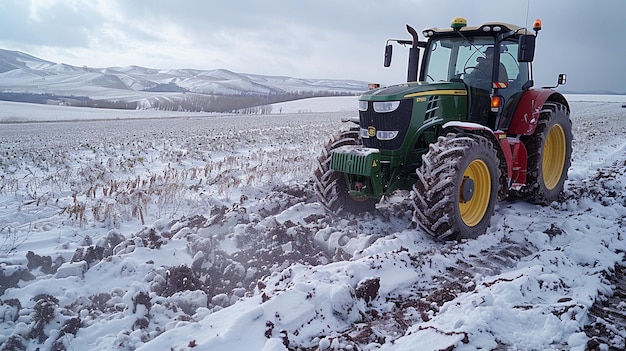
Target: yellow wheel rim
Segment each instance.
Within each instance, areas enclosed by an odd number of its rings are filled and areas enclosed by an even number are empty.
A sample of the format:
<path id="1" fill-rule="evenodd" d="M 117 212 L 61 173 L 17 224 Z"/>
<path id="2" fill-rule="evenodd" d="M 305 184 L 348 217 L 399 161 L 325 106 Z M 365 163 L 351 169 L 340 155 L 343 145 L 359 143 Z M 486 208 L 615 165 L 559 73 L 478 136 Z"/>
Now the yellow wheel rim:
<path id="1" fill-rule="evenodd" d="M 555 188 L 559 182 L 563 171 L 565 160 L 566 138 L 562 126 L 557 124 L 551 127 L 549 131 L 545 142 L 543 155 L 542 166 L 543 181 L 547 189 L 551 190 Z"/>
<path id="2" fill-rule="evenodd" d="M 459 208 L 460 214 L 463 221 L 467 226 L 472 227 L 477 225 L 484 217 L 490 202 L 491 194 L 491 178 L 489 169 L 485 162 L 481 160 L 473 160 L 468 166 L 464 172 L 463 179 L 469 179 L 473 181 L 473 192 L 471 197 L 467 202 L 462 195 L 460 195 Z"/>

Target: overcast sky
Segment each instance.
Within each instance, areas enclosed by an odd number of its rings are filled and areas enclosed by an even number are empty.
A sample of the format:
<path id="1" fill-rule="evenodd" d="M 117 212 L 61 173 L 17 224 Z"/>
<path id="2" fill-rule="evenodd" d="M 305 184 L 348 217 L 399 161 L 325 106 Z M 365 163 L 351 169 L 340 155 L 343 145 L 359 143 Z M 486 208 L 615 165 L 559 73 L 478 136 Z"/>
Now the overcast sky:
<path id="1" fill-rule="evenodd" d="M 624 24 L 626 1 L 620 0 L 496 0 L 391 0 L 379 1 L 357 0 L 176 0 L 0 0 L 0 48 L 21 51 L 46 60 L 79 66 L 102 67 L 136 65 L 153 68 L 229 69 L 235 72 L 310 78 L 349 79 L 386 84 L 399 83 L 406 79 L 406 50 L 395 48 L 393 66 L 387 69 L 382 66 L 385 40 L 389 38 L 409 38 L 404 26 L 409 23 L 420 32 L 427 27 L 447 27 L 453 17 L 466 17 L 470 26 L 492 21 L 500 21 L 531 27 L 535 18 L 543 19 L 543 30 L 539 33 L 534 67 L 536 85 L 555 84 L 558 73 L 568 73 L 567 90 L 612 90 L 626 94 L 626 28 Z"/>

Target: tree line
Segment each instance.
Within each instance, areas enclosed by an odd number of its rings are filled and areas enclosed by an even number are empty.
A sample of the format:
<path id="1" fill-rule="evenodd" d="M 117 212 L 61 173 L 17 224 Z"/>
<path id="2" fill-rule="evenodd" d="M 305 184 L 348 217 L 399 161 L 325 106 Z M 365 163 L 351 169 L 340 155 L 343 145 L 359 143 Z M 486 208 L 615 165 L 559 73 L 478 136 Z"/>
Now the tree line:
<path id="1" fill-rule="evenodd" d="M 0 100 L 3 101 L 20 102 L 57 105 L 83 107 L 121 109 L 137 109 L 139 103 L 119 100 L 93 99 L 86 96 L 63 95 L 59 95 L 47 93 L 11 92 L 0 92 Z"/>
<path id="2" fill-rule="evenodd" d="M 127 109 L 151 109 L 169 111 L 208 112 L 254 114 L 266 114 L 272 112 L 271 104 L 313 97 L 342 96 L 358 95 L 352 92 L 320 91 L 299 91 L 297 92 L 286 92 L 267 94 L 244 93 L 236 95 L 212 95 L 196 93 L 183 93 L 165 96 L 153 96 L 142 102 L 134 101 L 92 99 L 86 96 L 60 95 L 45 93 L 13 92 L 0 92 L 0 100 L 5 101 L 22 102 L 96 108 Z"/>

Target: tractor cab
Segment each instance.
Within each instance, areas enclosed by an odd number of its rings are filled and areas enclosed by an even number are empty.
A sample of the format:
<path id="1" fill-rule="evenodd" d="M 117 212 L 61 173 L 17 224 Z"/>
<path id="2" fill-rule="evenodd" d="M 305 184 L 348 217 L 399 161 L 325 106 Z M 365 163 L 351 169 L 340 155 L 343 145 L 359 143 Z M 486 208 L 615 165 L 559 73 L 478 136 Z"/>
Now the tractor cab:
<path id="1" fill-rule="evenodd" d="M 496 36 L 485 36 L 483 31 L 478 28 L 477 33 L 469 33 L 465 37 L 454 33 L 447 35 L 434 34 L 427 47 L 420 77 L 420 81 L 431 82 L 440 82 L 453 81 L 462 82 L 467 85 L 468 99 L 470 103 L 468 110 L 468 120 L 495 129 L 507 126 L 496 126 L 496 120 L 505 110 L 506 105 L 512 102 L 514 96 L 532 85 L 530 74 L 530 62 L 519 62 L 516 57 L 519 45 L 518 41 L 513 38 L 498 41 Z"/>
<path id="2" fill-rule="evenodd" d="M 494 130 L 506 130 L 516 106 L 523 92 L 533 86 L 531 63 L 534 55 L 535 37 L 541 27 L 541 22 L 537 21 L 534 26 L 535 34 L 531 34 L 524 28 L 505 23 L 494 22 L 468 28 L 465 18 L 454 18 L 450 28 L 440 29 L 436 27 L 424 29 L 422 34 L 427 38 L 427 42 L 418 42 L 417 46 L 425 49 L 419 74 L 419 81 L 432 84 L 447 82 L 463 82 L 467 88 L 468 105 L 467 120 L 476 123 L 487 126 Z M 417 60 L 409 61 L 409 71 L 417 71 Z M 413 44 L 417 40 L 417 36 L 413 35 Z"/>

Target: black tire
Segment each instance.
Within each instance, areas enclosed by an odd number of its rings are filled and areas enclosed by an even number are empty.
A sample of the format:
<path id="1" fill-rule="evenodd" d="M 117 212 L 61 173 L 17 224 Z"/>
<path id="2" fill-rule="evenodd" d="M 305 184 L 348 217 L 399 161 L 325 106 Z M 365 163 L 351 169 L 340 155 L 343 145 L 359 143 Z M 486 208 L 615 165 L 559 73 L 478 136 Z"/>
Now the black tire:
<path id="1" fill-rule="evenodd" d="M 318 165 L 314 172 L 314 189 L 319 203 L 328 211 L 335 214 L 340 214 L 346 212 L 354 213 L 369 212 L 375 210 L 375 206 L 378 201 L 374 199 L 366 199 L 358 201 L 350 197 L 343 173 L 337 172 L 330 168 L 331 156 L 333 150 L 346 145 L 360 145 L 359 134 L 359 127 L 354 127 L 349 130 L 340 132 L 329 140 L 326 144 L 321 154 L 318 158 Z"/>
<path id="2" fill-rule="evenodd" d="M 496 152 L 491 141 L 484 137 L 470 134 L 449 134 L 438 138 L 437 142 L 430 145 L 428 153 L 422 156 L 422 164 L 416 172 L 418 180 L 414 185 L 411 194 L 414 210 L 413 220 L 433 236 L 442 240 L 457 240 L 465 238 L 475 238 L 484 233 L 489 225 L 497 203 L 500 172 L 499 163 Z"/>
<path id="3" fill-rule="evenodd" d="M 548 204 L 559 199 L 562 193 L 568 170 L 571 164 L 572 140 L 571 122 L 567 108 L 563 105 L 558 103 L 545 103 L 536 128 L 535 133 L 522 139 L 528 153 L 527 173 L 526 186 L 520 190 L 521 196 L 529 202 L 537 204 Z"/>

